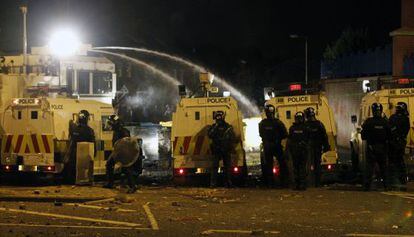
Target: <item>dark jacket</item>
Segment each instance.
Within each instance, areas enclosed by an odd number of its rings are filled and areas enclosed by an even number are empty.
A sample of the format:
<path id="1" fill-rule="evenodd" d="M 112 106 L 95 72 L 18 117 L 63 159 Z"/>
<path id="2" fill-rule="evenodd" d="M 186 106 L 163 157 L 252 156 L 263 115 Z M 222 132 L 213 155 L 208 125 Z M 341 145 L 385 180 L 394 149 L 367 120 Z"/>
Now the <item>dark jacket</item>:
<path id="1" fill-rule="evenodd" d="M 391 139 L 395 141 L 406 141 L 410 128 L 410 124 L 409 117 L 405 115 L 401 114 L 392 114 L 389 120 L 389 124 L 391 132 Z"/>
<path id="2" fill-rule="evenodd" d="M 95 137 L 94 130 L 87 125 L 83 125 L 81 124 L 74 127 L 73 128 L 71 132 L 70 138 L 75 144 L 79 142 L 95 142 Z"/>
<path id="3" fill-rule="evenodd" d="M 371 117 L 367 119 L 366 119 L 362 125 L 361 128 L 362 126 L 361 136 L 363 140 L 366 140 L 369 145 L 382 144 L 387 144 L 389 141 L 391 137 L 391 130 L 388 123 L 387 119 L 386 119 L 382 117 Z"/>
<path id="4" fill-rule="evenodd" d="M 309 142 L 312 147 L 322 147 L 326 152 L 329 148 L 329 143 L 328 138 L 325 127 L 324 127 L 323 123 L 318 120 L 309 121 L 309 120 L 304 123 L 306 127 L 307 131 L 308 129 Z"/>
<path id="5" fill-rule="evenodd" d="M 289 128 L 288 143 L 288 148 L 293 148 L 306 149 L 309 139 L 309 133 L 305 124 L 303 123 L 295 123 Z"/>
<path id="6" fill-rule="evenodd" d="M 259 124 L 259 131 L 260 137 L 261 137 L 264 144 L 269 143 L 279 143 L 279 145 L 281 141 L 287 137 L 287 130 L 284 124 L 280 120 L 275 118 L 274 119 L 264 118 Z"/>
<path id="7" fill-rule="evenodd" d="M 119 127 L 115 129 L 114 128 L 113 133 L 112 143 L 114 146 L 116 142 L 121 139 L 125 137 L 130 137 L 130 131 L 127 129 L 123 127 Z"/>
<path id="8" fill-rule="evenodd" d="M 219 151 L 227 152 L 231 151 L 233 147 L 233 143 L 235 142 L 235 135 L 233 129 L 233 127 L 229 124 L 225 122 L 221 123 L 216 123 L 209 127 L 208 132 L 208 136 L 212 141 L 212 151 L 213 153 Z"/>
<path id="9" fill-rule="evenodd" d="M 81 124 L 77 124 L 79 125 L 73 126 L 70 130 L 70 152 L 72 157 L 74 157 L 76 153 L 77 145 L 77 143 L 82 142 L 89 142 L 94 143 L 94 150 L 96 155 L 95 135 L 94 130 L 87 125 Z"/>

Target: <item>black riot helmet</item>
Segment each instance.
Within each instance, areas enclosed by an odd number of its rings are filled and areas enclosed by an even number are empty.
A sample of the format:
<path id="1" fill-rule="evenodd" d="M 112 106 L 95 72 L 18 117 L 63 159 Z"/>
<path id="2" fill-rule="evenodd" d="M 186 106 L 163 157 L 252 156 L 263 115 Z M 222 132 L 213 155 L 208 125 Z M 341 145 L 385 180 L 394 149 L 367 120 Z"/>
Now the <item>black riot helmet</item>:
<path id="1" fill-rule="evenodd" d="M 294 117 L 295 121 L 295 123 L 299 124 L 304 123 L 305 119 L 305 114 L 302 112 L 300 111 L 296 113 Z"/>
<path id="2" fill-rule="evenodd" d="M 223 122 L 225 119 L 225 113 L 222 111 L 216 111 L 214 114 L 214 120 L 216 120 L 216 122 Z"/>
<path id="3" fill-rule="evenodd" d="M 307 120 L 314 120 L 315 118 L 315 112 L 314 108 L 310 107 L 309 107 L 305 109 L 304 112 L 305 116 Z"/>
<path id="4" fill-rule="evenodd" d="M 272 105 L 269 104 L 265 105 L 265 111 L 266 117 L 270 119 L 270 118 L 274 118 L 275 116 L 275 107 Z"/>
<path id="5" fill-rule="evenodd" d="M 371 107 L 372 111 L 374 117 L 382 117 L 383 107 L 380 103 L 373 103 Z"/>
<path id="6" fill-rule="evenodd" d="M 404 102 L 398 102 L 396 106 L 396 113 L 399 114 L 407 116 L 409 115 L 408 111 L 408 107 L 406 103 Z"/>
<path id="7" fill-rule="evenodd" d="M 87 110 L 81 110 L 78 115 L 78 120 L 79 124 L 84 124 L 85 126 L 88 122 L 90 114 L 89 113 Z"/>
<path id="8" fill-rule="evenodd" d="M 117 129 L 123 126 L 123 122 L 122 121 L 118 116 L 114 114 L 114 115 L 109 116 L 108 123 L 108 124 L 113 130 L 116 129 Z"/>

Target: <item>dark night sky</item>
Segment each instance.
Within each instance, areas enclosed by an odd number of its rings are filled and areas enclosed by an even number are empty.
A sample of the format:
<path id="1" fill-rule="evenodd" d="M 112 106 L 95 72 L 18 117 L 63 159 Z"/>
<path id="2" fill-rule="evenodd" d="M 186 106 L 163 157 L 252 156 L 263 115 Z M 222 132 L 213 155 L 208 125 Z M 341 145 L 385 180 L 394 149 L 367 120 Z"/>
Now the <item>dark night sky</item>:
<path id="1" fill-rule="evenodd" d="M 113 45 L 145 47 L 162 50 L 187 57 L 223 74 L 231 74 L 231 68 L 237 67 L 242 59 L 251 65 L 260 65 L 260 70 L 264 71 L 279 66 L 283 67 L 287 61 L 297 65 L 287 65 L 298 70 L 303 70 L 303 42 L 289 39 L 288 34 L 296 33 L 308 36 L 310 45 L 311 77 L 318 78 L 320 58 L 326 45 L 336 39 L 345 27 L 366 28 L 375 40 L 375 45 L 382 45 L 390 41 L 388 33 L 400 26 L 400 0 L 316 0 L 312 1 L 298 0 L 281 1 L 273 0 L 110 0 L 29 0 L 29 45 L 44 45 L 47 41 L 47 36 L 56 28 L 63 25 L 72 26 L 82 34 L 82 40 L 98 46 Z M 0 51 L 10 52 L 20 50 L 21 20 L 18 8 L 19 0 L 0 0 Z"/>

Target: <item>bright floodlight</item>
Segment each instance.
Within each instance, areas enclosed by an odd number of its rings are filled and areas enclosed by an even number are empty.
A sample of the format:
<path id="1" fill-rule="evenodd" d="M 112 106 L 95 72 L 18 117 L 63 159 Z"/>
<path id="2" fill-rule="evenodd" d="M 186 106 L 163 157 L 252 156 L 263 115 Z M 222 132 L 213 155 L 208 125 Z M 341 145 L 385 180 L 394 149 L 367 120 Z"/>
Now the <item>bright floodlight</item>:
<path id="1" fill-rule="evenodd" d="M 72 31 L 67 29 L 63 30 L 61 30 L 54 33 L 50 39 L 49 46 L 51 50 L 52 54 L 59 56 L 67 56 L 75 54 L 78 49 L 79 49 L 81 43 L 79 39 L 76 34 Z"/>

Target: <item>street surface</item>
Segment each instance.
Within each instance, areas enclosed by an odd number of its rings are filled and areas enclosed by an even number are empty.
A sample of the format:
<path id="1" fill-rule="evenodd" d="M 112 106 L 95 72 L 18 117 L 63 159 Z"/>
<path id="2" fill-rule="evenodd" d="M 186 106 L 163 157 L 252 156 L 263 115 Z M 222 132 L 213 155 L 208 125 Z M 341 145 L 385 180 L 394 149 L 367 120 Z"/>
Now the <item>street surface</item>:
<path id="1" fill-rule="evenodd" d="M 257 187 L 227 189 L 221 188 L 214 189 L 193 187 L 177 187 L 157 184 L 142 186 L 136 194 L 126 195 L 124 189 L 108 190 L 98 186 L 90 187 L 60 186 L 20 187 L 6 186 L 0 187 L 0 236 L 174 236 L 392 236 L 414 236 L 414 183 L 410 183 L 409 192 L 361 192 L 353 185 L 332 185 L 321 188 L 311 188 L 304 192 L 282 189 L 268 189 Z M 18 197 L 20 201 L 13 201 L 12 196 Z"/>

